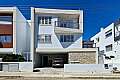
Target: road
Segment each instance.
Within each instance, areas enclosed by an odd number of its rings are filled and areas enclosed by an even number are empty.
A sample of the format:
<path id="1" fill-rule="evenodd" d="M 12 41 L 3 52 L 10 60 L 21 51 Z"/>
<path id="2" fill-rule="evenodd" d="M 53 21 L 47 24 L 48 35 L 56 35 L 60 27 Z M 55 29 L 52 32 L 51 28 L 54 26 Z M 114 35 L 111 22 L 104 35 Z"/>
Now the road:
<path id="1" fill-rule="evenodd" d="M 99 79 L 101 78 L 97 79 L 87 79 L 75 78 L 47 78 L 41 77 L 43 78 L 39 78 L 35 77 L 37 78 L 27 77 L 28 78 L 20 77 L 1 77 L 0 80 L 120 80 L 120 79 Z"/>

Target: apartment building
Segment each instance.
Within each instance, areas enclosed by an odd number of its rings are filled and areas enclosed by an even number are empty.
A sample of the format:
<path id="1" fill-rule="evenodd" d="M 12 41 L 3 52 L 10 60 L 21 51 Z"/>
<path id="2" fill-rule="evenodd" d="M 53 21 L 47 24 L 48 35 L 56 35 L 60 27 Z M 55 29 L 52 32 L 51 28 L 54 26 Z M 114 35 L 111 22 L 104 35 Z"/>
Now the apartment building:
<path id="1" fill-rule="evenodd" d="M 119 20 L 118 20 L 114 22 L 109 25 L 105 28 L 103 28 L 105 29 L 101 28 L 101 31 L 96 34 L 96 35 L 91 38 L 91 41 L 94 41 L 94 47 L 97 47 L 99 51 L 99 63 L 102 64 L 100 63 L 105 64 L 119 64 L 120 62 L 120 53 L 119 55 L 120 51 L 120 46 L 119 42 L 120 40 L 119 33 L 120 29 L 119 31 L 120 25 L 119 26 L 120 22 Z"/>

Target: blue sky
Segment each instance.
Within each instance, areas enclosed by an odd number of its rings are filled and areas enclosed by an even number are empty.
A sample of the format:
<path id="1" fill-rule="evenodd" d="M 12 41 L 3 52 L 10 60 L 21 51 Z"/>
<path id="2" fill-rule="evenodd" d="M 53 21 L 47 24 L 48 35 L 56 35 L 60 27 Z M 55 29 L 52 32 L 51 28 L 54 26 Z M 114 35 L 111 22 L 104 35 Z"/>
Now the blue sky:
<path id="1" fill-rule="evenodd" d="M 100 27 L 103 27 L 104 28 L 111 23 L 116 20 L 120 17 L 120 0 L 0 0 L 0 6 L 18 6 L 19 8 L 22 12 L 24 16 L 28 19 L 29 19 L 30 13 L 29 15 L 31 5 L 32 6 L 36 7 L 49 8 L 53 8 L 70 9 L 80 9 L 84 11 L 84 31 L 83 38 L 84 40 L 88 40 L 91 36 L 95 35 L 100 29 Z"/>

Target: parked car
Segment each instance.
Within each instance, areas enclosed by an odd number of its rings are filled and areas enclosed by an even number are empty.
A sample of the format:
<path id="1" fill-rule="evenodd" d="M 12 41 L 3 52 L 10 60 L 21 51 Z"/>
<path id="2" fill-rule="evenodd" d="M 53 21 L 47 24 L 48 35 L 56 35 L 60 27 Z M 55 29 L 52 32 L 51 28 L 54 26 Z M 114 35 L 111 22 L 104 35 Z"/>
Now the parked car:
<path id="1" fill-rule="evenodd" d="M 64 62 L 63 58 L 54 58 L 52 62 L 52 67 L 61 68 L 65 67 L 64 66 Z"/>

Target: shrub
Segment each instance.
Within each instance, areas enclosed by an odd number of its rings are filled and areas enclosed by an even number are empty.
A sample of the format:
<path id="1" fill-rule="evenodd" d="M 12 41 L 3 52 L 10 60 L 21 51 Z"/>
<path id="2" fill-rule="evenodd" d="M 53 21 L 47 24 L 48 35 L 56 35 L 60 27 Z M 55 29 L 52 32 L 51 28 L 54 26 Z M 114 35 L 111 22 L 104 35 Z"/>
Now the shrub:
<path id="1" fill-rule="evenodd" d="M 3 55 L 2 58 L 3 58 L 2 61 L 5 62 L 21 62 L 25 61 L 24 57 L 22 55 L 14 54 L 5 54 L 7 55 Z"/>

